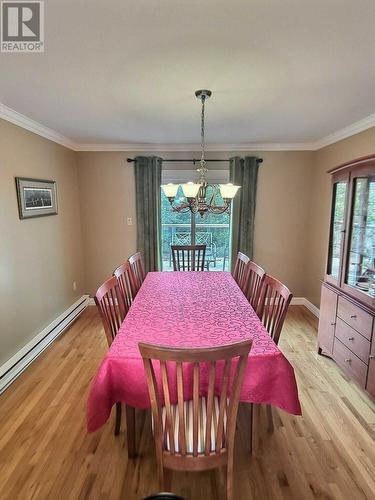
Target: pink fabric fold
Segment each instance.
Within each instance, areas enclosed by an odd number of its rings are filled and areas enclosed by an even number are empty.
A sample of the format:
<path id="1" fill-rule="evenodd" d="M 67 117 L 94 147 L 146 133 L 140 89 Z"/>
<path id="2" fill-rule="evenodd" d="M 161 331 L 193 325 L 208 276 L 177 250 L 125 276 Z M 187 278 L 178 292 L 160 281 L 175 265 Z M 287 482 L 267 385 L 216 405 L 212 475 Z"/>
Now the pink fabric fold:
<path id="1" fill-rule="evenodd" d="M 142 359 L 137 344 L 142 342 L 171 347 L 209 347 L 229 344 L 247 339 L 253 340 L 240 397 L 242 402 L 270 404 L 296 415 L 301 414 L 298 392 L 293 368 L 273 341 L 230 274 L 223 272 L 157 272 L 148 274 L 117 335 L 91 384 L 87 405 L 87 427 L 89 432 L 97 431 L 108 419 L 113 405 L 118 401 L 140 409 L 150 408 L 150 404 Z M 190 382 L 188 375 L 184 380 L 188 391 Z M 201 387 L 205 384 L 204 372 L 201 377 Z"/>

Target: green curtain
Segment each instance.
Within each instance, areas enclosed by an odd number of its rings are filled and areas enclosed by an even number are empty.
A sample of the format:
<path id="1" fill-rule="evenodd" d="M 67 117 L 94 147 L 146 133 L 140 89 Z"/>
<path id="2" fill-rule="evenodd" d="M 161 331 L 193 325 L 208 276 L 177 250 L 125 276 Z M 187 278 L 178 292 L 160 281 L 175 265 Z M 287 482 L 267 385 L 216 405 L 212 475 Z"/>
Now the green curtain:
<path id="1" fill-rule="evenodd" d="M 258 171 L 258 162 L 256 157 L 248 157 L 242 158 L 238 157 L 230 158 L 230 182 L 241 187 L 234 199 L 232 203 L 232 230 L 231 253 L 232 270 L 235 263 L 237 253 L 240 251 L 246 254 L 251 259 L 253 255 L 253 245 L 254 225 L 256 202 L 257 179 Z"/>
<path id="2" fill-rule="evenodd" d="M 162 159 L 155 156 L 149 157 L 139 156 L 135 158 L 135 167 L 136 208 L 137 224 L 137 250 L 142 252 L 144 258 L 145 268 L 146 272 L 151 271 L 157 271 L 161 269 L 160 247 L 161 235 L 161 212 L 160 191 L 161 179 Z"/>

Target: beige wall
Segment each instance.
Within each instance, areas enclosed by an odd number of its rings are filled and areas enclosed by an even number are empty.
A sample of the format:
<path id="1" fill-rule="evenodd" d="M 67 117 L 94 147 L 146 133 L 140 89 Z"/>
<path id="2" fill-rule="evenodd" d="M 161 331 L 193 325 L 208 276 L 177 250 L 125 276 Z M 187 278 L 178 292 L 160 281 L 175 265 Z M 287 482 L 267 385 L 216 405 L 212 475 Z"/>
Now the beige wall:
<path id="1" fill-rule="evenodd" d="M 265 152 L 260 154 L 264 160 L 260 167 L 257 194 L 257 202 L 254 241 L 255 245 L 254 254 L 254 260 L 262 266 L 265 270 L 285 283 L 296 297 L 304 296 L 305 284 L 305 258 L 307 247 L 307 234 L 306 221 L 308 216 L 310 196 L 310 187 L 313 163 L 313 152 L 292 152 Z"/>
<path id="2" fill-rule="evenodd" d="M 288 285 L 296 296 L 303 296 L 305 284 L 305 259 L 307 238 L 306 226 L 314 152 L 258 152 L 256 153 L 240 153 L 257 155 L 264 159 L 259 170 L 259 178 L 255 227 L 255 242 L 254 257 L 268 272 L 275 275 Z M 130 254 L 136 250 L 136 231 L 134 185 L 134 168 L 126 162 L 127 156 L 134 157 L 136 153 L 91 152 L 78 154 L 79 162 L 79 179 L 85 263 L 86 291 L 92 295 L 105 278 Z M 163 158 L 194 158 L 194 153 L 173 153 L 159 152 Z M 209 157 L 227 158 L 234 153 L 210 153 Z M 133 226 L 126 226 L 126 220 L 129 216 L 133 218 Z M 183 164 L 180 168 L 192 168 Z"/>
<path id="3" fill-rule="evenodd" d="M 86 280 L 86 290 L 90 295 L 94 295 L 98 287 L 106 277 L 110 276 L 115 268 L 123 262 L 132 253 L 136 252 L 136 233 L 134 171 L 133 166 L 126 163 L 126 154 L 113 152 L 90 152 L 78 154 L 79 167 L 78 171 L 81 206 L 81 214 L 84 257 L 84 264 Z M 127 217 L 132 217 L 133 225 L 127 226 Z"/>
<path id="4" fill-rule="evenodd" d="M 305 271 L 306 283 L 305 295 L 314 305 L 319 306 L 320 298 L 320 282 L 324 276 L 326 256 L 328 245 L 331 191 L 330 176 L 327 171 L 340 164 L 365 155 L 375 153 L 375 127 L 361 133 L 321 149 L 315 153 L 311 190 L 312 195 L 311 199 L 308 223 L 309 230 L 308 251 L 306 258 L 306 267 Z"/>
<path id="5" fill-rule="evenodd" d="M 0 316 L 0 365 L 6 361 L 76 300 L 83 293 L 82 251 L 76 156 L 74 152 L 0 119 Z M 19 220 L 14 176 L 48 179 L 57 181 L 59 215 L 25 220 Z M 74 292 L 72 286 L 74 279 L 79 288 Z"/>

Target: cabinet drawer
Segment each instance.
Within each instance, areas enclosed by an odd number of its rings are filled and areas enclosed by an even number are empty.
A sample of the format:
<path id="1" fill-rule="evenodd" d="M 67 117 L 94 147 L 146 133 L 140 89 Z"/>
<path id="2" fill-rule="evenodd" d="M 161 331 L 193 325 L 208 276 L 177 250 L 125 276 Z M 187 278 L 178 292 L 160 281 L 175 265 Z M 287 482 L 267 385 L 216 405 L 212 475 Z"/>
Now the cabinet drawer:
<path id="1" fill-rule="evenodd" d="M 355 330 L 352 328 L 339 318 L 337 318 L 335 336 L 365 363 L 368 364 L 368 361 L 370 349 L 370 342 Z"/>
<path id="2" fill-rule="evenodd" d="M 339 297 L 338 302 L 338 310 L 337 315 L 349 325 L 351 326 L 369 340 L 371 339 L 373 317 L 368 313 L 342 297 Z"/>
<path id="3" fill-rule="evenodd" d="M 364 388 L 366 383 L 367 369 L 367 365 L 361 361 L 358 357 L 339 340 L 335 338 L 333 353 L 333 358 L 337 363 L 349 377 L 354 379 Z"/>

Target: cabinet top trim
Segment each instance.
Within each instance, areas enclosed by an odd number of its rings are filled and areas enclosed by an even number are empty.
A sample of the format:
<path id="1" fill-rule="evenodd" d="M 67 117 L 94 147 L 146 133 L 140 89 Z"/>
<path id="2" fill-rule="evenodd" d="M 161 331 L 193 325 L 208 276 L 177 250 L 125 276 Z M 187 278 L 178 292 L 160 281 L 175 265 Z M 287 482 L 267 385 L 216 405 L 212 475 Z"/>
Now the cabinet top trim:
<path id="1" fill-rule="evenodd" d="M 329 281 L 321 280 L 322 286 L 323 286 L 331 290 L 336 293 L 339 297 L 342 297 L 353 304 L 369 314 L 374 315 L 374 309 L 359 300 L 358 298 L 354 297 L 347 292 L 342 290 L 342 289 L 333 284 L 328 282 Z"/>
<path id="2" fill-rule="evenodd" d="M 333 174 L 339 171 L 350 169 L 350 168 L 359 166 L 360 165 L 364 165 L 374 163 L 375 166 L 375 153 L 372 154 L 367 156 L 364 156 L 339 165 L 327 171 L 327 173 Z"/>

